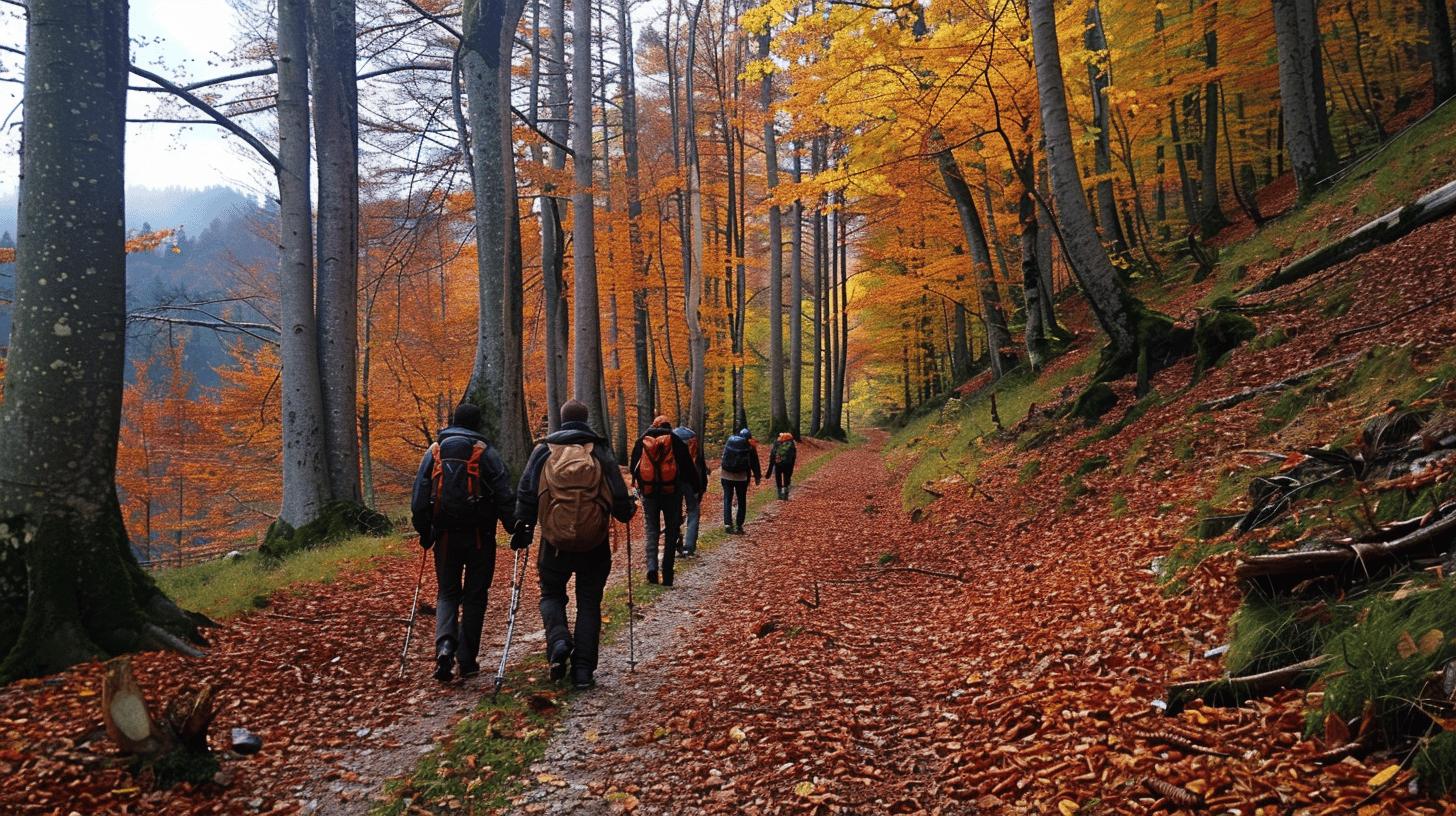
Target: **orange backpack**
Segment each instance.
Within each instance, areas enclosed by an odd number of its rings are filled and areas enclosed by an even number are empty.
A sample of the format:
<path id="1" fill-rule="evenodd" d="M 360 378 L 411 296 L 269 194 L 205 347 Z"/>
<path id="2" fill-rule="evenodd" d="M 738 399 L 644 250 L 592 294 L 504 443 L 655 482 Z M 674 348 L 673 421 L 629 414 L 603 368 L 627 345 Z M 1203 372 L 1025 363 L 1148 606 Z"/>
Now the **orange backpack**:
<path id="1" fill-rule="evenodd" d="M 588 552 L 608 540 L 611 500 L 603 468 L 594 455 L 594 443 L 579 444 L 550 444 L 548 458 L 542 468 L 538 489 L 538 519 L 543 541 L 565 552 Z"/>
<path id="2" fill-rule="evenodd" d="M 677 464 L 672 445 L 674 435 L 670 433 L 651 435 L 642 438 L 643 451 L 638 463 L 636 477 L 641 484 L 644 493 L 674 493 L 676 488 Z"/>
<path id="3" fill-rule="evenodd" d="M 481 460 L 487 448 L 485 442 L 475 441 L 471 446 L 468 458 L 447 457 L 440 442 L 433 443 L 430 448 L 433 465 L 431 475 L 431 496 L 435 526 L 440 529 L 456 529 L 474 526 L 479 523 L 485 490 L 481 475 Z M 452 448 L 458 451 L 459 444 L 451 444 Z"/>

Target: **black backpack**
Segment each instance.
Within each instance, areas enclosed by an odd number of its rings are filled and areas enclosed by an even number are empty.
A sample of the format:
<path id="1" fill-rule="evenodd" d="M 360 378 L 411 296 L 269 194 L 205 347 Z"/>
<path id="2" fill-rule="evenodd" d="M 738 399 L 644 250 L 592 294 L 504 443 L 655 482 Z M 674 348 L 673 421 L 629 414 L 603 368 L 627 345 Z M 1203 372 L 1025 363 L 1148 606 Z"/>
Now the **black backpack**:
<path id="1" fill-rule="evenodd" d="M 750 470 L 752 453 L 749 441 L 745 437 L 738 435 L 732 435 L 728 439 L 724 447 L 720 463 L 721 470 L 732 472 L 746 472 Z"/>
<path id="2" fill-rule="evenodd" d="M 452 435 L 432 445 L 431 500 L 433 508 L 434 526 L 438 529 L 456 529 L 475 526 L 481 522 L 487 487 L 482 475 L 482 463 L 487 447 L 485 442 Z"/>

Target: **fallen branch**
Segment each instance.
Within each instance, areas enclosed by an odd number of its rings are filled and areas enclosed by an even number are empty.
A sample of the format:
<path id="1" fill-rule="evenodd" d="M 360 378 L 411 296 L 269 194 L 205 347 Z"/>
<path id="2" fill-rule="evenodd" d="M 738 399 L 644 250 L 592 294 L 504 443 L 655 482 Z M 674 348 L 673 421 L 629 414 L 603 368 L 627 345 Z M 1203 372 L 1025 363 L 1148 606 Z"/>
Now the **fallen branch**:
<path id="1" fill-rule="evenodd" d="M 1452 514 L 1392 540 L 1354 541 L 1334 549 L 1276 553 L 1244 557 L 1235 567 L 1235 577 L 1242 581 L 1281 582 L 1341 574 L 1358 567 L 1368 576 L 1395 562 L 1440 554 L 1450 547 L 1452 538 L 1456 536 L 1456 514 Z"/>
<path id="2" fill-rule="evenodd" d="M 1221 678 L 1212 680 L 1181 682 L 1168 686 L 1166 714 L 1171 716 L 1180 712 L 1190 702 L 1201 699 L 1204 703 L 1215 706 L 1234 706 L 1254 697 L 1258 697 L 1293 686 L 1306 680 L 1329 660 L 1329 656 L 1321 656 L 1260 674 Z"/>
<path id="3" fill-rule="evenodd" d="M 1456 212 L 1456 181 L 1452 181 L 1409 204 L 1392 211 L 1368 223 L 1346 236 L 1326 244 L 1297 260 L 1283 267 L 1254 287 L 1251 292 L 1268 291 L 1317 273 L 1407 235 L 1420 227 Z"/>
<path id="4" fill-rule="evenodd" d="M 1278 381 L 1251 388 L 1230 395 L 1196 404 L 1193 409 L 1194 413 L 1220 411 L 1265 394 L 1273 393 L 1297 386 L 1333 369 L 1356 361 L 1365 355 L 1363 351 L 1298 373 Z"/>
<path id="5" fill-rule="evenodd" d="M 1387 326 L 1403 318 L 1456 298 L 1456 291 L 1427 301 L 1419 305 L 1402 311 L 1386 319 L 1345 330 L 1340 331 L 1335 334 L 1329 344 L 1331 346 L 1337 344 L 1346 338 Z"/>

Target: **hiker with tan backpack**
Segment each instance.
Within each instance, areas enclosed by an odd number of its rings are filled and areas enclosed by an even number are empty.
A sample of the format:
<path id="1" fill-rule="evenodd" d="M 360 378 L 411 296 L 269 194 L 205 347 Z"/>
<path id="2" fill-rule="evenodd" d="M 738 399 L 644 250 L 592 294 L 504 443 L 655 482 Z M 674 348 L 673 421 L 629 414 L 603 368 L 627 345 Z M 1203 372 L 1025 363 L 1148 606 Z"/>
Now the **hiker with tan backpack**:
<path id="1" fill-rule="evenodd" d="M 527 547 L 537 526 L 542 532 L 537 562 L 550 677 L 559 682 L 569 673 L 575 689 L 594 687 L 601 631 L 601 604 L 611 565 L 610 527 L 612 518 L 628 524 L 637 509 L 606 440 L 597 435 L 587 423 L 588 409 L 583 403 L 571 399 L 560 408 L 561 427 L 536 446 L 522 475 L 517 492 L 516 518 L 520 521 L 511 547 Z M 576 611 L 574 631 L 566 622 L 567 584 L 574 574 Z"/>
<path id="2" fill-rule="evenodd" d="M 675 557 L 680 548 L 681 520 L 684 498 L 694 492 L 701 493 L 705 481 L 695 464 L 689 445 L 673 433 L 671 421 L 665 416 L 657 416 L 652 425 L 634 445 L 629 461 L 629 471 L 634 486 L 640 493 L 645 516 L 645 545 L 647 581 L 654 584 L 659 581 L 659 539 L 663 541 L 661 560 L 661 583 L 666 586 L 673 586 Z"/>

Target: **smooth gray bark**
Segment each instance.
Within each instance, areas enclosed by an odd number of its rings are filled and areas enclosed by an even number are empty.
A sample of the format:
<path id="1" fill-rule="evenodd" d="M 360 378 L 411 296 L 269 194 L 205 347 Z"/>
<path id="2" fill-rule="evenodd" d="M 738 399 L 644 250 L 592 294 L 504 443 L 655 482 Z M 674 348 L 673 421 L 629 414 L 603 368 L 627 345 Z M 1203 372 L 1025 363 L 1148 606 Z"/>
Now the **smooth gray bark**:
<path id="1" fill-rule="evenodd" d="M 1112 169 L 1110 144 L 1111 124 L 1106 92 L 1111 82 L 1110 67 L 1102 70 L 1096 61 L 1090 59 L 1087 66 L 1093 107 L 1093 122 L 1097 130 L 1094 143 L 1094 171 L 1100 178 L 1095 187 L 1098 225 L 1104 242 L 1110 246 L 1113 255 L 1125 262 L 1131 261 L 1128 243 L 1119 220 L 1111 175 Z M 1095 2 L 1087 12 L 1084 44 L 1088 51 L 1095 54 L 1104 54 L 1108 48 L 1099 5 Z"/>
<path id="2" fill-rule="evenodd" d="M 630 12 L 627 0 L 618 0 L 617 13 L 619 50 L 618 54 L 621 73 L 623 146 L 627 201 L 630 259 L 634 277 L 632 294 L 634 359 L 637 427 L 645 429 L 652 422 L 654 409 L 650 376 L 649 345 L 649 322 L 646 279 L 648 268 L 641 230 L 642 209 L 637 118 L 636 71 Z"/>
<path id="3" fill-rule="evenodd" d="M 1452 32 L 1446 0 L 1423 0 L 1431 58 L 1431 64 L 1433 76 L 1434 103 L 1438 104 L 1456 94 L 1456 57 L 1453 53 Z"/>
<path id="4" fill-rule="evenodd" d="M 803 209 L 802 202 L 796 198 L 791 209 L 790 300 L 789 331 L 789 365 L 787 406 L 790 429 L 796 438 L 802 433 L 801 417 L 802 405 L 803 351 L 802 345 L 803 335 Z M 802 182 L 800 144 L 795 142 L 793 148 L 793 163 L 792 178 L 795 185 Z"/>
<path id="5" fill-rule="evenodd" d="M 578 0 L 572 6 L 573 77 L 571 146 L 573 153 L 572 223 L 574 280 L 573 307 L 575 332 L 573 350 L 573 395 L 589 407 L 591 427 L 606 438 L 606 397 L 603 383 L 602 340 L 596 259 L 593 181 L 593 124 L 591 50 L 592 15 L 590 3 Z"/>
<path id="6" fill-rule="evenodd" d="M 357 379 L 358 373 L 358 318 L 357 314 L 359 237 L 358 109 L 356 69 L 357 43 L 355 0 L 309 0 L 310 74 L 318 171 L 316 312 L 325 430 L 325 455 L 332 498 L 361 502 Z"/>
<path id="7" fill-rule="evenodd" d="M 1028 0 L 1031 22 L 1037 79 L 1048 163 L 1065 247 L 1072 267 L 1099 322 L 1110 341 L 1110 359 L 1126 361 L 1136 356 L 1138 307 L 1123 286 L 1098 238 L 1094 221 L 1088 208 L 1075 158 L 1068 117 L 1053 2 L 1049 0 Z"/>
<path id="8" fill-rule="evenodd" d="M 546 182 L 540 200 L 540 226 L 546 330 L 546 379 L 548 428 L 553 431 L 559 428 L 559 407 L 569 396 L 568 375 L 569 324 L 564 282 L 565 248 L 561 198 L 555 195 L 555 183 Z M 548 0 L 548 16 L 546 42 L 544 46 L 547 95 L 545 130 L 558 145 L 565 145 L 569 137 L 568 119 L 569 111 L 567 68 L 565 57 L 565 0 Z M 547 145 L 548 167 L 555 171 L 565 170 L 566 151 L 555 145 Z"/>
<path id="9" fill-rule="evenodd" d="M 787 410 L 785 391 L 783 319 L 783 266 L 781 213 L 777 204 L 770 204 L 768 216 L 769 270 L 769 309 L 770 429 L 771 435 L 792 429 Z M 778 185 L 778 156 L 774 121 L 772 73 L 766 73 L 761 81 L 760 100 L 765 117 L 764 130 L 765 178 L 768 194 L 772 196 Z M 766 61 L 770 56 L 771 35 L 767 30 L 759 35 L 759 58 Z"/>
<path id="10" fill-rule="evenodd" d="M 703 0 L 698 0 L 689 18 L 687 50 L 684 73 L 685 99 L 684 106 L 685 165 L 688 171 L 689 263 L 685 282 L 686 314 L 689 336 L 690 366 L 690 425 L 700 436 L 706 433 L 706 363 L 707 339 L 701 324 L 701 307 L 704 290 L 704 233 L 699 155 L 696 128 L 695 82 L 694 75 L 698 21 L 702 10 Z"/>
<path id="11" fill-rule="evenodd" d="M 935 155 L 943 182 L 956 207 L 976 277 L 983 327 L 986 334 L 987 347 L 991 350 L 990 362 L 994 377 L 999 379 L 1006 371 L 1005 353 L 1011 346 L 1010 334 L 997 287 L 986 232 L 972 192 L 957 161 L 949 148 L 941 148 Z"/>
<path id="12" fill-rule="evenodd" d="M 278 520 L 296 528 L 315 519 L 324 504 L 332 499 L 326 456 L 326 427 L 319 361 L 314 272 L 307 24 L 307 0 L 279 0 L 277 7 L 279 172 L 280 300 L 281 419 L 283 450 L 283 498 Z"/>

